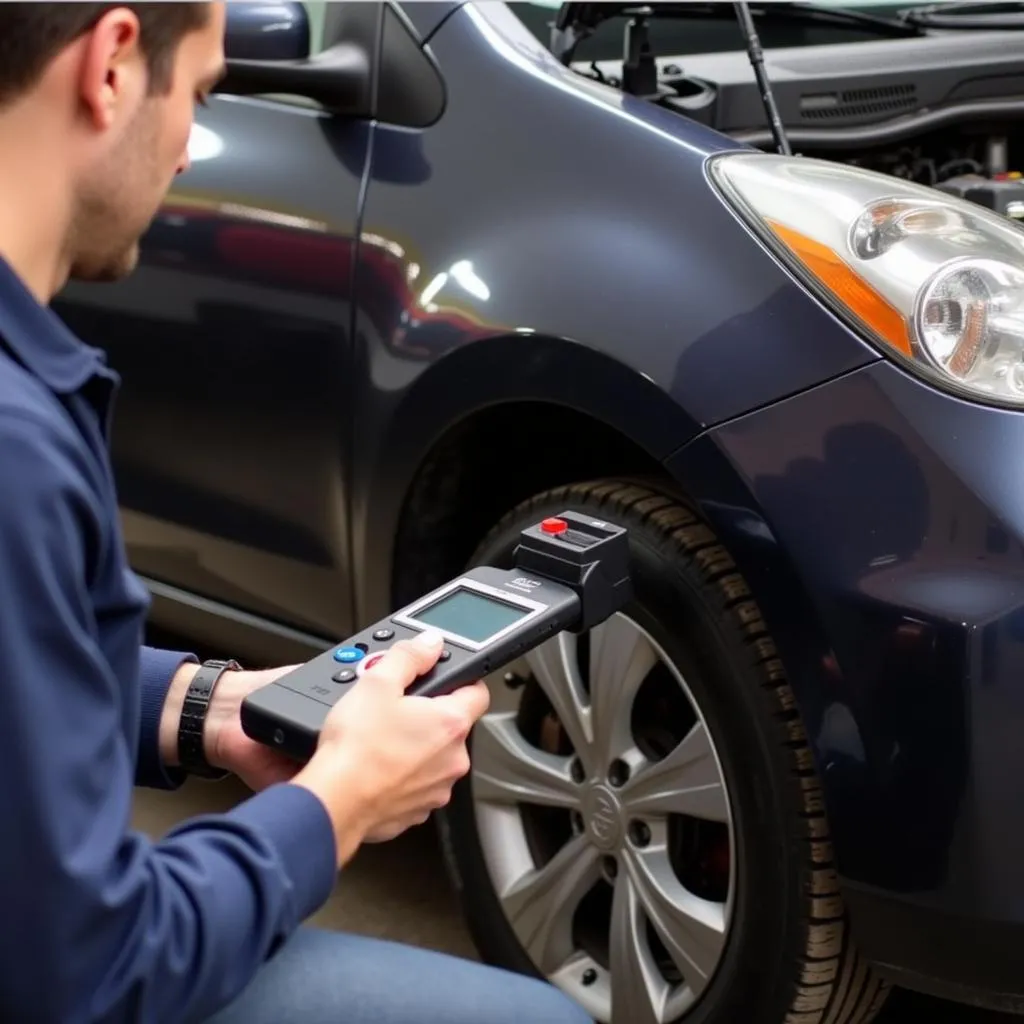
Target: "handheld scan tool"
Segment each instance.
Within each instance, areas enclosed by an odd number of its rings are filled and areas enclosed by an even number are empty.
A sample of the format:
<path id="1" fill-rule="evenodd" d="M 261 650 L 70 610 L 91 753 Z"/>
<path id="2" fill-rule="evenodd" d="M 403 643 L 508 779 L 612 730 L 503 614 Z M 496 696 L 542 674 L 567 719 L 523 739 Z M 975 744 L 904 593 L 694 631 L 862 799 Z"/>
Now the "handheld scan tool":
<path id="1" fill-rule="evenodd" d="M 408 693 L 435 697 L 479 680 L 565 629 L 579 634 L 602 622 L 625 605 L 632 595 L 627 531 L 619 526 L 569 511 L 522 530 L 511 571 L 482 565 L 470 570 L 246 697 L 241 708 L 242 729 L 253 739 L 303 762 L 313 755 L 326 714 L 395 642 L 431 628 L 443 634 L 444 648 L 436 665 L 408 688 Z"/>

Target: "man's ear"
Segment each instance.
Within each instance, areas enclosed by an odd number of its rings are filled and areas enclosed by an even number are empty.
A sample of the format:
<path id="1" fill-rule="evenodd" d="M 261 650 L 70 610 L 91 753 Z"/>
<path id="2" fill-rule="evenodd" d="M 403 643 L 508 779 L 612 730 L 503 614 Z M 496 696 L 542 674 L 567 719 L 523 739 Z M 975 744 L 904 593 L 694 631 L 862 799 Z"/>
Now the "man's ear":
<path id="1" fill-rule="evenodd" d="M 129 9 L 122 7 L 108 11 L 84 38 L 77 85 L 82 108 L 96 129 L 103 130 L 112 126 L 125 106 L 133 106 L 137 97 L 146 90 L 146 64 L 140 41 L 140 27 L 136 14 Z"/>

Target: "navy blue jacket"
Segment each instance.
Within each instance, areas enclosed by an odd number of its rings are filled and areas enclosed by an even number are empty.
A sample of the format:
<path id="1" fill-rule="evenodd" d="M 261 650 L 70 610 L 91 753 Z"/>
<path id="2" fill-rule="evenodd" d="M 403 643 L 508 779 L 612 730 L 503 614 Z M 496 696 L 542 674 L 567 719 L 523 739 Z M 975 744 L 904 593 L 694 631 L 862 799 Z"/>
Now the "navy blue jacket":
<path id="1" fill-rule="evenodd" d="M 189 654 L 142 647 L 148 593 L 126 564 L 108 448 L 112 404 L 119 382 L 100 351 L 82 344 L 50 309 L 37 303 L 8 265 L 0 260 L 0 682 L 3 700 L 0 736 L 0 1021 L 72 1023 L 200 1020 L 231 1000 L 297 924 L 324 903 L 335 881 L 335 846 L 330 821 L 321 803 L 305 789 L 283 783 L 250 798 L 226 814 L 193 819 L 157 843 L 131 829 L 133 784 L 172 789 L 184 780 L 161 765 L 157 742 L 159 715 L 171 678 Z"/>

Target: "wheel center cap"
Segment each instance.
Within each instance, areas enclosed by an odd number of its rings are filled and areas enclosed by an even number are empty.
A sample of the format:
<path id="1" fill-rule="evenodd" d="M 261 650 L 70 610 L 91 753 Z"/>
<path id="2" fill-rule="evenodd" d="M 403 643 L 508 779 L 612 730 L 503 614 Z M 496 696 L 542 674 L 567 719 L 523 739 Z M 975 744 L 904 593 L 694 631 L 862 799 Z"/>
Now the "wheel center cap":
<path id="1" fill-rule="evenodd" d="M 583 806 L 587 834 L 591 842 L 600 849 L 609 851 L 618 847 L 622 836 L 622 830 L 619 801 L 608 787 L 597 785 L 592 787 L 584 799 Z"/>

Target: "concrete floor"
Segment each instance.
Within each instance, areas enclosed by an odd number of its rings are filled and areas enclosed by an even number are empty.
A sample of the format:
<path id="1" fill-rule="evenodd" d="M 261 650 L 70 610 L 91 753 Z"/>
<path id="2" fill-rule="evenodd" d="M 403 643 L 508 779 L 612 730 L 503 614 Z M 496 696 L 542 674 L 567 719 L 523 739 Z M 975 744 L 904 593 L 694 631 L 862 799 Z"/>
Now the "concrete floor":
<path id="1" fill-rule="evenodd" d="M 461 921 L 440 864 L 432 829 L 420 828 L 387 845 L 364 848 L 341 876 L 329 902 L 312 920 L 320 926 L 393 939 L 474 958 L 476 954 Z M 174 794 L 145 791 L 137 792 L 135 826 L 156 837 L 183 817 L 227 809 L 248 793 L 243 787 L 231 781 L 211 784 L 196 780 Z M 900 992 L 894 996 L 880 1021 L 886 1024 L 905 1024 L 915 1018 L 934 1024 L 1022 1024 L 1024 1019 L 955 1007 Z"/>

